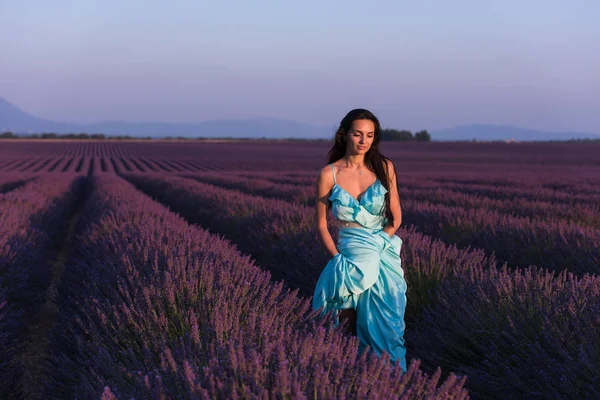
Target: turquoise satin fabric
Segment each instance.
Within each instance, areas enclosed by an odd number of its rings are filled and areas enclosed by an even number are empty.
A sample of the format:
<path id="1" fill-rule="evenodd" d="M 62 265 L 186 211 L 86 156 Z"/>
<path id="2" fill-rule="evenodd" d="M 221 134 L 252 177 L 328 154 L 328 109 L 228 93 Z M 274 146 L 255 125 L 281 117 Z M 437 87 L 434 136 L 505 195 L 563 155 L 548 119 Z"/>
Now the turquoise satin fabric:
<path id="1" fill-rule="evenodd" d="M 335 217 L 344 221 L 355 221 L 365 227 L 340 227 L 337 248 L 339 253 L 332 257 L 326 265 L 317 282 L 312 302 L 313 309 L 320 309 L 324 312 L 352 308 L 357 310 L 357 335 L 361 343 L 361 349 L 370 346 L 379 356 L 383 352 L 387 352 L 393 362 L 400 360 L 400 364 L 406 372 L 404 332 L 405 328 L 404 315 L 406 304 L 406 283 L 401 265 L 400 253 L 402 241 L 396 234 L 392 238 L 382 229 L 388 220 L 380 214 L 383 204 L 383 197 L 387 191 L 378 180 L 367 189 L 358 201 L 335 183 L 329 198 L 332 202 L 332 211 Z"/>

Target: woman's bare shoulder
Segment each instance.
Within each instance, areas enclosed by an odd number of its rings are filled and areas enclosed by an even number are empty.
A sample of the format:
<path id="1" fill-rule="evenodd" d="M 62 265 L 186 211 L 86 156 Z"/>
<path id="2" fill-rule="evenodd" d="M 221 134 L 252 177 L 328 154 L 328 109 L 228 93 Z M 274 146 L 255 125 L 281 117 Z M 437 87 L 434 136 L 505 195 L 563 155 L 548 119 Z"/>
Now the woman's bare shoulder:
<path id="1" fill-rule="evenodd" d="M 385 162 L 385 166 L 388 173 L 391 172 L 393 173 L 394 169 L 395 169 L 394 164 L 391 159 L 386 159 Z"/>
<path id="2" fill-rule="evenodd" d="M 333 185 L 333 177 L 332 170 L 330 164 L 326 165 L 320 169 L 317 178 L 318 182 L 322 182 L 329 183 L 330 180 L 332 185 Z"/>

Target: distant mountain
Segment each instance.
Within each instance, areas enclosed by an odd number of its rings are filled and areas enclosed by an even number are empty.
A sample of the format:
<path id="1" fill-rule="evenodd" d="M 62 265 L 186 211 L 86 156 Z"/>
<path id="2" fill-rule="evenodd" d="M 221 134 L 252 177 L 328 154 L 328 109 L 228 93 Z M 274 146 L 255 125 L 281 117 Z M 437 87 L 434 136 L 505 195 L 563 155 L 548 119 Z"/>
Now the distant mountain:
<path id="1" fill-rule="evenodd" d="M 230 119 L 212 120 L 191 124 L 185 124 L 154 122 L 135 122 L 111 121 L 85 125 L 56 122 L 38 118 L 27 113 L 0 97 L 0 132 L 9 131 L 19 134 L 50 132 L 57 133 L 102 133 L 106 135 L 120 135 L 162 137 L 168 136 L 197 137 L 295 138 L 318 139 L 331 139 L 335 128 L 273 118 L 261 117 L 245 119 Z M 515 127 L 507 125 L 478 125 L 461 126 L 430 133 L 432 141 L 477 140 L 511 140 L 519 141 L 564 140 L 583 138 L 600 139 L 600 134 L 573 132 L 546 132 Z"/>
<path id="2" fill-rule="evenodd" d="M 63 133 L 72 132 L 73 126 L 68 124 L 44 120 L 33 116 L 27 113 L 0 97 L 0 132 L 8 131 L 19 132 L 50 132 Z"/>
<path id="3" fill-rule="evenodd" d="M 195 137 L 199 136 L 222 137 L 234 137 L 303 138 L 330 138 L 333 134 L 330 128 L 292 121 L 265 117 L 257 117 L 249 119 L 232 119 L 212 120 L 191 124 L 180 124 L 153 122 L 130 123 L 126 122 L 104 122 L 85 126 L 85 130 L 90 133 L 103 133 L 109 135 L 125 134 L 137 136 L 174 136 Z"/>
<path id="4" fill-rule="evenodd" d="M 478 140 L 504 140 L 527 141 L 561 140 L 580 139 L 588 138 L 593 139 L 600 139 L 600 134 L 595 133 L 573 132 L 548 132 L 521 128 L 509 125 L 494 125 L 477 124 L 473 125 L 460 126 L 430 133 L 431 137 L 433 141 Z"/>
<path id="5" fill-rule="evenodd" d="M 133 122 L 113 121 L 84 125 L 63 123 L 45 120 L 30 115 L 4 99 L 0 97 L 0 132 L 11 131 L 16 134 L 49 132 L 58 133 L 102 133 L 108 135 L 123 135 L 160 137 L 171 136 L 194 137 L 232 137 L 305 138 L 312 139 L 323 138 L 327 139 L 333 136 L 332 128 L 293 121 L 264 117 L 258 117 L 247 119 L 234 119 L 212 120 L 191 124 L 164 123 L 158 122 Z"/>

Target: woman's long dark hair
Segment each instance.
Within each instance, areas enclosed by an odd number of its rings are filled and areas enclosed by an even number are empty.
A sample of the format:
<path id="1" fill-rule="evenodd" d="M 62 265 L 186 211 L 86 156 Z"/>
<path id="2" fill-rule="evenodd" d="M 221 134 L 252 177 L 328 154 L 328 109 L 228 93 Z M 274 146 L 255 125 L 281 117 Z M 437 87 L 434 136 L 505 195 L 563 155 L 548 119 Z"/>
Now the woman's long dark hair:
<path id="1" fill-rule="evenodd" d="M 365 109 L 353 109 L 341 120 L 340 125 L 335 134 L 333 147 L 328 151 L 328 164 L 333 163 L 346 155 L 347 135 L 352 125 L 353 121 L 362 119 L 371 120 L 374 124 L 374 139 L 370 148 L 365 155 L 364 162 L 367 168 L 374 173 L 388 192 L 384 195 L 384 214 L 390 224 L 394 224 L 394 219 L 390 205 L 390 196 L 388 178 L 388 172 L 384 166 L 388 158 L 382 155 L 379 151 L 379 145 L 381 138 L 381 129 L 379 121 L 374 114 Z M 396 170 L 394 166 L 394 173 L 397 178 Z M 331 206 L 331 200 L 328 205 Z"/>

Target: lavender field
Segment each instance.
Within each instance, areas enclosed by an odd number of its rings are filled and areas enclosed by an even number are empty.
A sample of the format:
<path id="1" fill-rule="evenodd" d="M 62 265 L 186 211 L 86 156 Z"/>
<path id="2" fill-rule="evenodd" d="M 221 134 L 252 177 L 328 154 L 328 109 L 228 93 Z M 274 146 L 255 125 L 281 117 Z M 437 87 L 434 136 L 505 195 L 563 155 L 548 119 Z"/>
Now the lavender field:
<path id="1" fill-rule="evenodd" d="M 318 239 L 314 221 L 315 187 L 318 170 L 326 165 L 327 142 L 243 141 L 238 142 L 0 141 L 0 398 L 157 399 L 301 398 L 306 399 L 467 399 L 509 398 L 600 399 L 600 143 L 382 143 L 379 150 L 396 163 L 403 221 L 397 234 L 403 241 L 401 256 L 408 288 L 406 317 L 407 373 L 384 357 L 358 352 L 358 340 L 334 326 L 333 316 L 322 316 L 311 310 L 311 296 L 320 273 L 329 258 Z"/>

